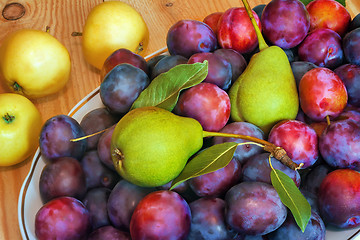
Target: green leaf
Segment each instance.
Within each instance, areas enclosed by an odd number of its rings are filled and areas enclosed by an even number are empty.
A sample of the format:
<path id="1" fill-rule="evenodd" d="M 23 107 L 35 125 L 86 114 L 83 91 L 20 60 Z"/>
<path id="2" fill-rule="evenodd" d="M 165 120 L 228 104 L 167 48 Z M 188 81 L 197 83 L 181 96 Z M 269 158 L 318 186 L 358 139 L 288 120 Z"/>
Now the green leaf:
<path id="1" fill-rule="evenodd" d="M 152 81 L 147 88 L 143 90 L 139 96 L 134 102 L 131 109 L 148 106 L 154 106 L 162 108 L 167 110 L 172 111 L 175 106 L 179 96 L 180 91 L 191 87 L 198 84 L 203 81 L 206 77 L 208 73 L 208 62 L 204 61 L 203 63 L 185 64 L 181 64 L 176 66 L 172 68 L 168 71 L 164 73 L 159 75 L 154 79 Z"/>
<path id="2" fill-rule="evenodd" d="M 309 3 L 315 0 L 300 0 L 305 6 Z M 336 1 L 343 5 L 345 8 L 346 6 L 346 0 L 334 0 Z"/>
<path id="3" fill-rule="evenodd" d="M 217 144 L 210 147 L 202 151 L 198 154 L 191 160 L 188 163 L 178 177 L 173 180 L 170 190 L 188 179 L 192 178 L 208 173 L 213 172 L 226 166 L 231 160 L 238 145 L 238 143 L 234 142 L 224 142 L 226 143 Z"/>
<path id="4" fill-rule="evenodd" d="M 272 168 L 271 175 L 271 181 L 273 186 L 276 190 L 280 197 L 280 198 L 284 205 L 288 207 L 292 213 L 297 224 L 303 232 L 304 232 L 307 225 L 309 221 L 311 214 L 311 208 L 309 203 L 303 195 L 290 177 L 281 171 Z"/>

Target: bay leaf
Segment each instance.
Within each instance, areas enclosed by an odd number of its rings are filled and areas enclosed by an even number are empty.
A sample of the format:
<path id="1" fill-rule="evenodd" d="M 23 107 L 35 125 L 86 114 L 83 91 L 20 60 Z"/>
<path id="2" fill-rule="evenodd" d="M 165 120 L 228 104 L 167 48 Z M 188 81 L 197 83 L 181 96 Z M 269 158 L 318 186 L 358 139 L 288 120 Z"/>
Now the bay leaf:
<path id="1" fill-rule="evenodd" d="M 272 168 L 271 175 L 271 181 L 273 186 L 279 195 L 281 200 L 285 206 L 289 208 L 297 224 L 303 232 L 304 232 L 307 225 L 311 216 L 311 207 L 309 203 L 303 195 L 290 177 L 281 171 L 276 169 Z"/>
<path id="2" fill-rule="evenodd" d="M 315 0 L 300 0 L 305 6 L 309 3 Z M 343 5 L 345 8 L 346 6 L 346 0 L 334 0 L 336 1 Z"/>
<path id="3" fill-rule="evenodd" d="M 181 91 L 196 85 L 202 82 L 206 77 L 208 73 L 208 62 L 204 61 L 203 63 L 183 64 L 178 65 L 172 68 L 168 71 L 159 75 L 153 79 L 147 88 L 143 90 L 139 96 L 132 105 L 131 109 L 148 106 L 154 106 L 162 108 L 167 110 L 172 111 L 176 104 Z"/>
<path id="4" fill-rule="evenodd" d="M 213 172 L 226 166 L 232 159 L 236 149 L 239 143 L 233 142 L 224 142 L 226 143 L 217 144 L 205 149 L 197 154 L 194 158 L 190 160 L 179 175 L 179 176 L 174 179 L 170 188 L 170 190 L 185 181 L 192 178 L 208 173 Z"/>

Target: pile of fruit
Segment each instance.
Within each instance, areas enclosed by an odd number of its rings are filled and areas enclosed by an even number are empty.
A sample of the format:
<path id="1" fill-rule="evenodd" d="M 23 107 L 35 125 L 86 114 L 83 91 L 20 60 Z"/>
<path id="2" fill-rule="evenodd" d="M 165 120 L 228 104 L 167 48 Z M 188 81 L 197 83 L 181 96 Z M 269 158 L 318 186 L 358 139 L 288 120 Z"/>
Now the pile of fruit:
<path id="1" fill-rule="evenodd" d="M 40 153 L 47 163 L 42 171 L 39 182 L 40 195 L 44 204 L 35 215 L 35 229 L 38 239 L 293 239 L 325 239 L 326 227 L 348 229 L 360 226 L 360 15 L 352 19 L 344 6 L 333 0 L 315 0 L 305 5 L 298 0 L 273 0 L 266 5 L 259 5 L 251 10 L 246 0 L 243 7 L 236 7 L 207 16 L 203 21 L 183 20 L 176 22 L 169 30 L 167 36 L 167 53 L 156 56 L 147 61 L 135 52 L 148 40 L 146 36 L 133 46 L 131 51 L 124 47 L 107 53 L 95 48 L 108 58 L 97 58 L 90 54 L 86 58 L 94 60 L 91 64 L 101 69 L 100 97 L 104 107 L 91 110 L 78 122 L 68 115 L 57 115 L 47 120 L 40 131 Z M 82 37 L 92 31 L 88 28 Z"/>

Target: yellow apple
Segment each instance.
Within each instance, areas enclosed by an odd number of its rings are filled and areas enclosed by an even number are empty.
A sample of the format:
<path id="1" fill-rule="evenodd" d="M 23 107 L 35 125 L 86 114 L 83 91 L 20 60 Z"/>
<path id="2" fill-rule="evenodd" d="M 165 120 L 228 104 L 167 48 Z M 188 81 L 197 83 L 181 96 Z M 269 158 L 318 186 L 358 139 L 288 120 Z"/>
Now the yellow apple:
<path id="1" fill-rule="evenodd" d="M 119 1 L 107 1 L 95 6 L 90 12 L 85 23 L 82 34 L 82 44 L 84 56 L 87 62 L 99 69 L 101 69 L 107 57 L 111 55 L 115 51 L 121 48 L 125 48 L 135 53 L 143 56 L 143 54 L 148 44 L 149 34 L 147 26 L 142 17 L 134 8 L 127 4 Z"/>
<path id="2" fill-rule="evenodd" d="M 36 98 L 46 96 L 57 92 L 65 86 L 69 78 L 71 65 L 68 51 L 57 39 L 48 33 L 43 31 L 31 29 L 22 29 L 12 33 L 4 39 L 0 46 L 0 78 L 5 81 L 12 91 L 26 96 L 30 98 Z"/>
<path id="3" fill-rule="evenodd" d="M 0 166 L 10 166 L 22 162 L 33 154 L 39 143 L 39 136 L 42 126 L 42 122 L 40 113 L 33 103 L 28 99 L 21 95 L 13 93 L 2 93 L 0 96 Z"/>

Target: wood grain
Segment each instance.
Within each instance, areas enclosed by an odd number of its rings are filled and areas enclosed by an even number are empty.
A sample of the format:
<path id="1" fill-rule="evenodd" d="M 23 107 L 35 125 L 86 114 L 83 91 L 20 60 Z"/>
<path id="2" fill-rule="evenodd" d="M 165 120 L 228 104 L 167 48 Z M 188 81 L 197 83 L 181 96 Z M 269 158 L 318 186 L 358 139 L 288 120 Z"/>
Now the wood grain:
<path id="1" fill-rule="evenodd" d="M 84 61 L 81 45 L 81 37 L 72 37 L 71 33 L 75 31 L 81 32 L 87 16 L 92 7 L 103 1 L 97 0 L 15 0 L 24 6 L 26 12 L 21 18 L 11 21 L 0 16 L 0 43 L 9 33 L 19 29 L 26 28 L 45 30 L 49 25 L 51 34 L 64 44 L 70 54 L 72 62 L 72 70 L 70 79 L 65 88 L 56 94 L 33 101 L 41 113 L 43 122 L 56 114 L 67 114 L 75 104 L 83 98 L 100 84 L 99 72 Z M 165 40 L 167 31 L 172 24 L 181 19 L 194 19 L 201 20 L 209 14 L 218 11 L 223 11 L 231 7 L 242 6 L 240 0 L 141 0 L 124 0 L 137 10 L 143 17 L 149 28 L 150 34 L 150 42 L 147 50 L 148 54 L 166 46 Z M 0 168 L 0 240 L 9 240 L 22 239 L 18 228 L 17 209 L 18 196 L 22 184 L 30 168 L 32 157 L 20 164 L 6 168 Z M 347 1 L 347 7 L 353 18 L 360 10 L 360 0 Z M 269 0 L 249 0 L 251 6 L 269 2 Z M 16 1 L 4 0 L 0 2 L 1 12 L 6 5 Z M 0 83 L 0 93 L 10 92 L 4 85 Z"/>

